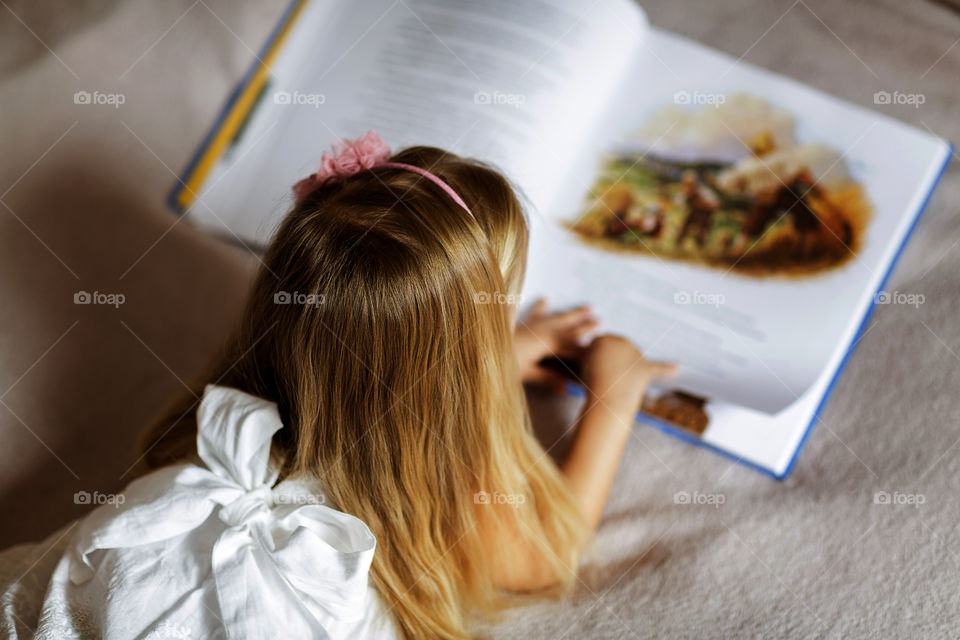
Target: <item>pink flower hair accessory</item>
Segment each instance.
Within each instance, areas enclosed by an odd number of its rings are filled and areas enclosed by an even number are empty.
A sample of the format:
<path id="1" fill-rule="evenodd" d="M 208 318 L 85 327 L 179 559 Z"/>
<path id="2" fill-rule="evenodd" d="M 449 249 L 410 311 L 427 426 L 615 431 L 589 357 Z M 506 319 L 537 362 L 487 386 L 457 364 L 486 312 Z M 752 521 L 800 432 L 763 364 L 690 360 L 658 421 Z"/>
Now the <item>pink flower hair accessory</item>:
<path id="1" fill-rule="evenodd" d="M 358 172 L 387 162 L 391 154 L 389 146 L 375 131 L 371 130 L 355 140 L 342 139 L 336 140 L 332 145 L 333 153 L 323 152 L 317 172 L 296 183 L 293 189 L 297 200 L 302 199 L 328 179 L 342 179 Z"/>
<path id="2" fill-rule="evenodd" d="M 391 154 L 391 150 L 385 141 L 374 131 L 370 130 L 362 136 L 354 140 L 338 140 L 332 144 L 333 154 L 324 152 L 321 159 L 319 169 L 315 175 L 319 183 L 330 177 L 342 178 L 387 162 Z"/>
<path id="3" fill-rule="evenodd" d="M 302 199 L 329 179 L 342 179 L 361 171 L 377 167 L 388 167 L 413 172 L 433 182 L 447 194 L 473 218 L 473 214 L 459 195 L 443 180 L 429 171 L 410 164 L 389 162 L 391 151 L 386 142 L 375 131 L 371 130 L 355 140 L 339 139 L 332 144 L 333 154 L 324 152 L 317 172 L 295 184 L 293 188 L 297 201 Z"/>

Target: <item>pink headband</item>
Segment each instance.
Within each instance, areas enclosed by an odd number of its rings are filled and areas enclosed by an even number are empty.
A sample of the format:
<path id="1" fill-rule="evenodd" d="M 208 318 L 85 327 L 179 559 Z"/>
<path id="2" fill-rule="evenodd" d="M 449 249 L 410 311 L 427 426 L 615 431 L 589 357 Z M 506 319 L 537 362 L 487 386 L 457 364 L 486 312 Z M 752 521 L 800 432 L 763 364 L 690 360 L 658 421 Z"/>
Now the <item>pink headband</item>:
<path id="1" fill-rule="evenodd" d="M 294 191 L 298 200 L 303 198 L 331 177 L 343 178 L 373 167 L 387 167 L 413 172 L 429 180 L 442 189 L 455 202 L 465 210 L 471 218 L 476 219 L 461 197 L 443 180 L 428 170 L 409 164 L 388 162 L 391 152 L 389 147 L 375 131 L 371 130 L 356 140 L 339 140 L 334 142 L 332 155 L 324 152 L 317 172 L 294 185 Z"/>

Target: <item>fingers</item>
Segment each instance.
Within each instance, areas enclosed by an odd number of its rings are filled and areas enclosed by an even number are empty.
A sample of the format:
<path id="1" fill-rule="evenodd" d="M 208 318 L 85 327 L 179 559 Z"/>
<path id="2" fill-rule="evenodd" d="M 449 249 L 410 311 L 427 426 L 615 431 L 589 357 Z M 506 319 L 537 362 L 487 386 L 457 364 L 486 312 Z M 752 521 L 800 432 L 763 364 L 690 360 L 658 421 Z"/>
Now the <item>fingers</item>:
<path id="1" fill-rule="evenodd" d="M 612 334 L 604 334 L 594 338 L 590 345 L 585 348 L 585 353 L 604 359 L 622 354 L 635 360 L 631 367 L 640 367 L 652 378 L 665 378 L 675 375 L 679 369 L 675 363 L 662 361 L 648 360 L 641 349 L 626 337 Z"/>
<path id="2" fill-rule="evenodd" d="M 594 317 L 590 308 L 585 306 L 570 311 L 557 314 L 550 319 L 555 335 L 560 343 L 578 344 L 587 336 L 596 330 L 600 324 L 598 319 Z"/>
<path id="3" fill-rule="evenodd" d="M 599 320 L 591 316 L 569 329 L 571 336 L 576 339 L 580 339 L 596 329 L 599 325 Z"/>
<path id="4" fill-rule="evenodd" d="M 559 323 L 566 324 L 578 324 L 587 320 L 592 319 L 592 308 L 588 305 L 584 305 L 567 311 L 555 313 L 552 318 Z"/>
<path id="5" fill-rule="evenodd" d="M 529 314 L 529 319 L 538 319 L 546 315 L 547 307 L 547 301 L 543 298 L 539 298 L 534 304 Z"/>
<path id="6" fill-rule="evenodd" d="M 577 324 L 588 318 L 592 318 L 591 309 L 590 305 L 584 305 L 565 311 L 552 313 L 548 313 L 548 304 L 545 298 L 540 298 L 535 302 L 530 311 L 529 315 L 530 319 L 539 318 L 543 318 L 549 316 L 551 320 L 561 324 Z"/>
<path id="7" fill-rule="evenodd" d="M 581 361 L 587 352 L 587 347 L 584 346 L 575 341 L 571 341 L 557 346 L 557 348 L 549 355 L 551 356 L 569 360 Z"/>
<path id="8" fill-rule="evenodd" d="M 577 346 L 585 336 L 596 330 L 599 325 L 598 319 L 593 316 L 591 308 L 586 305 L 567 311 L 552 313 L 548 312 L 547 302 L 543 299 L 539 299 L 534 304 L 527 318 L 520 323 L 535 333 L 550 351 L 560 355 L 567 355 L 567 351 Z"/>
<path id="9" fill-rule="evenodd" d="M 647 363 L 649 366 L 653 377 L 658 378 L 666 378 L 674 376 L 678 372 L 679 368 L 677 364 L 673 363 L 654 361 L 648 361 Z"/>

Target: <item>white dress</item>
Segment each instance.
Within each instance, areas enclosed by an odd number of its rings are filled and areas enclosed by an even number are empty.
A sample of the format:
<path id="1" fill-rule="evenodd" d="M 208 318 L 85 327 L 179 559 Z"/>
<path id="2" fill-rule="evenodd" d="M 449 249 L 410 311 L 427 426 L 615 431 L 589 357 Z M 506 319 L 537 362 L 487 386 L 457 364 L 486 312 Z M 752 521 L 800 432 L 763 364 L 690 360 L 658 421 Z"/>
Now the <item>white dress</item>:
<path id="1" fill-rule="evenodd" d="M 233 389 L 208 385 L 197 414 L 199 462 L 164 467 L 131 483 L 113 504 L 102 505 L 38 549 L 26 544 L 0 553 L 0 637 L 23 638 L 35 630 L 36 638 L 63 640 L 69 638 L 156 639 L 394 638 L 393 623 L 367 578 L 377 541 L 366 525 L 357 518 L 325 506 L 319 487 L 304 481 L 277 482 L 278 472 L 269 464 L 270 439 L 282 426 L 275 404 Z"/>

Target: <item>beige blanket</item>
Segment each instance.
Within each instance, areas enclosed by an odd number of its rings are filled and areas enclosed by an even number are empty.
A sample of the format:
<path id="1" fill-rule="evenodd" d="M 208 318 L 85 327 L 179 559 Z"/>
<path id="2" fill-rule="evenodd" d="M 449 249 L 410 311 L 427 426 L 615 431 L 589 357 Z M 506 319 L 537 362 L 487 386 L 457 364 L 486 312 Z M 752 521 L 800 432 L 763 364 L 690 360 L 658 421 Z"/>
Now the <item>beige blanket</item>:
<path id="1" fill-rule="evenodd" d="M 57 4 L 7 1 L 0 10 L 0 274 L 0 434 L 0 547 L 43 537 L 89 509 L 74 493 L 116 491 L 127 482 L 136 432 L 146 419 L 207 359 L 233 323 L 256 260 L 240 249 L 199 234 L 165 210 L 162 199 L 280 14 L 287 0 L 80 1 Z M 568 603 L 525 603 L 483 634 L 499 638 L 820 637 L 956 637 L 960 626 L 960 508 L 956 478 L 960 469 L 960 323 L 956 318 L 960 288 L 960 176 L 955 165 L 947 173 L 889 283 L 890 290 L 924 295 L 924 305 L 882 305 L 875 312 L 791 477 L 782 484 L 648 428 L 637 428 L 624 458 L 593 552 Z M 960 132 L 960 18 L 941 2 L 881 0 L 869 4 L 806 0 L 649 1 L 645 3 L 651 22 L 955 140 Z M 548 432 L 566 424 L 573 406 L 537 398 L 537 416 Z M 923 106 L 874 106 L 873 93 L 880 90 L 924 93 Z M 124 294 L 120 307 L 74 305 L 73 296 L 80 291 Z M 76 91 L 125 93 L 123 105 L 76 105 Z M 711 504 L 677 504 L 677 491 L 714 496 Z M 43 548 L 34 548 L 22 569 L 44 569 Z M 891 495 L 890 504 L 876 504 L 877 491 Z"/>

